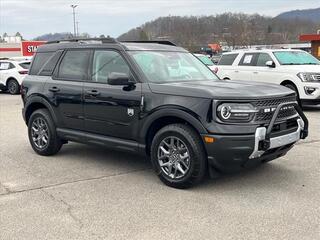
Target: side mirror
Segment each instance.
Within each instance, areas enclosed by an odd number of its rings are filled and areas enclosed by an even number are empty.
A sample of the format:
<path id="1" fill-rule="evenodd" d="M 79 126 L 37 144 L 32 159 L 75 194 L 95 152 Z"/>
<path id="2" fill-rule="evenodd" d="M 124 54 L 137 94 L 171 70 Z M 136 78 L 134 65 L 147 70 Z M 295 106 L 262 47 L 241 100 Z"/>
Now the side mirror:
<path id="1" fill-rule="evenodd" d="M 134 85 L 134 82 L 130 80 L 130 78 L 127 74 L 123 73 L 115 72 L 113 72 L 109 74 L 108 79 L 108 84 L 113 85 L 123 86 L 127 86 Z"/>
<path id="2" fill-rule="evenodd" d="M 265 65 L 271 68 L 275 68 L 276 66 L 274 62 L 272 61 L 267 61 Z"/>

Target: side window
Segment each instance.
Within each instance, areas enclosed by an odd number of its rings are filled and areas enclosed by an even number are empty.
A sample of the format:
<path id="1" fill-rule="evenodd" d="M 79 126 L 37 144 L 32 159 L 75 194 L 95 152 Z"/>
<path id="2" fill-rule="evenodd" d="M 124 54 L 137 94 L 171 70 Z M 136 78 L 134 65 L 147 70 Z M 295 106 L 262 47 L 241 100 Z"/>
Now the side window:
<path id="1" fill-rule="evenodd" d="M 66 79 L 67 80 L 83 80 L 87 79 L 88 68 L 88 64 L 90 55 L 90 50 L 71 50 L 67 51 L 62 60 L 59 67 L 58 74 L 58 78 Z"/>
<path id="2" fill-rule="evenodd" d="M 42 68 L 39 74 L 39 75 L 46 76 L 50 76 L 52 75 L 56 65 L 60 58 L 63 52 L 62 50 L 58 50 L 54 55 L 49 58 Z"/>
<path id="3" fill-rule="evenodd" d="M 0 62 L 0 70 L 6 70 L 10 69 L 10 66 L 9 62 Z"/>
<path id="4" fill-rule="evenodd" d="M 246 53 L 242 58 L 239 64 L 239 66 L 254 66 L 254 63 L 256 58 L 256 54 L 254 53 Z"/>
<path id="5" fill-rule="evenodd" d="M 31 67 L 29 73 L 29 75 L 36 75 L 38 74 L 40 70 L 43 66 L 54 53 L 55 52 L 39 52 L 38 54 L 37 52 L 32 62 Z"/>
<path id="6" fill-rule="evenodd" d="M 114 51 L 100 50 L 98 50 L 94 52 L 92 71 L 92 81 L 95 82 L 103 83 L 107 83 L 109 75 L 112 73 L 121 73 L 125 74 L 130 75 L 130 68 L 120 54 Z"/>
<path id="7" fill-rule="evenodd" d="M 266 66 L 266 62 L 268 61 L 272 61 L 272 59 L 269 54 L 265 53 L 261 53 L 258 55 L 257 62 L 256 66 Z"/>
<path id="8" fill-rule="evenodd" d="M 238 54 L 225 54 L 227 55 L 223 55 L 219 61 L 218 65 L 232 65 L 236 58 L 237 58 Z"/>

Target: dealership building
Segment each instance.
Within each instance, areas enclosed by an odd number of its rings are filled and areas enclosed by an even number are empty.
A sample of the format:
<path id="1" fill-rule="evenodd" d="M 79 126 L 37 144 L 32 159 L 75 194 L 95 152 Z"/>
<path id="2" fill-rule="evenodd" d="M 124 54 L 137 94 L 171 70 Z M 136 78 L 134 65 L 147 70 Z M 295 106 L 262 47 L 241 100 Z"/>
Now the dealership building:
<path id="1" fill-rule="evenodd" d="M 313 55 L 319 59 L 320 59 L 320 31 L 318 31 L 318 34 L 305 34 L 300 36 L 300 41 L 307 42 L 311 42 L 311 51 L 312 55 Z"/>
<path id="2" fill-rule="evenodd" d="M 44 41 L 23 41 L 20 36 L 16 36 L 12 37 L 7 37 L 3 38 L 4 42 L 0 42 L 0 59 L 6 58 L 19 57 L 32 57 L 37 47 L 45 43 Z"/>

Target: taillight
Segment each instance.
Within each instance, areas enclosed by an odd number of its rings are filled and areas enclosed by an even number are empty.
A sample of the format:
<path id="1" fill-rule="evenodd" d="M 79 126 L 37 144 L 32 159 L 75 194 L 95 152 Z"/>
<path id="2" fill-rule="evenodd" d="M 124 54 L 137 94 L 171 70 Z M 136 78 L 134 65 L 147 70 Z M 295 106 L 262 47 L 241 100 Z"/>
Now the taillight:
<path id="1" fill-rule="evenodd" d="M 28 74 L 28 70 L 22 70 L 17 72 L 19 72 L 19 74 L 25 75 L 23 74 Z"/>
<path id="2" fill-rule="evenodd" d="M 215 73 L 217 73 L 219 69 L 217 68 L 219 67 L 215 67 L 214 72 Z"/>

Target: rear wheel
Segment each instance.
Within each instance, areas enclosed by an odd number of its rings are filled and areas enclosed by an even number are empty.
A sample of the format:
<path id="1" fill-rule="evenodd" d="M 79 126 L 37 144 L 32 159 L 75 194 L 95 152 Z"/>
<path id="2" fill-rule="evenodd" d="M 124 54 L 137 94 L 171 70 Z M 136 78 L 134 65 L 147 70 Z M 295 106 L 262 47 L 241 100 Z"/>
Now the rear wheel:
<path id="1" fill-rule="evenodd" d="M 192 128 L 183 124 L 172 124 L 163 128 L 157 132 L 152 142 L 151 151 L 151 159 L 156 172 L 162 182 L 169 186 L 177 188 L 187 188 L 201 181 L 205 175 L 206 171 L 206 158 L 200 137 Z"/>
<path id="2" fill-rule="evenodd" d="M 56 154 L 61 149 L 62 143 L 61 139 L 57 135 L 55 127 L 50 114 L 47 109 L 39 109 L 32 113 L 28 123 L 28 134 L 30 143 L 34 151 L 40 155 L 48 156 Z"/>
<path id="3" fill-rule="evenodd" d="M 18 94 L 20 90 L 20 87 L 18 82 L 16 81 L 18 80 L 12 79 L 8 81 L 7 86 L 8 92 L 13 95 L 16 94 Z"/>

